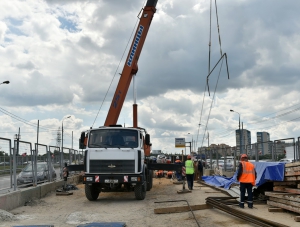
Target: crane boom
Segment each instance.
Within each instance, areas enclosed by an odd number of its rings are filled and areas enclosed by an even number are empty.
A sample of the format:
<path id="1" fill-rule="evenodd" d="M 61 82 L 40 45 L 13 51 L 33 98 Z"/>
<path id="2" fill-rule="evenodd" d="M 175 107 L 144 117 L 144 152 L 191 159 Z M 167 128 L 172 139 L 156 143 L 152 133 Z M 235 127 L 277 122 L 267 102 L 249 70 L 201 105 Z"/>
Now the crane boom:
<path id="1" fill-rule="evenodd" d="M 140 21 L 138 26 L 133 40 L 126 60 L 123 69 L 122 73 L 120 78 L 109 110 L 105 121 L 104 126 L 114 125 L 117 124 L 118 119 L 125 99 L 133 76 L 137 73 L 138 69 L 138 65 L 137 65 L 139 57 L 143 47 L 153 17 L 156 10 L 156 5 L 158 0 L 148 0 L 144 8 L 140 18 Z M 133 123 L 134 127 L 137 127 L 137 123 Z M 134 105 L 134 109 L 136 108 Z"/>

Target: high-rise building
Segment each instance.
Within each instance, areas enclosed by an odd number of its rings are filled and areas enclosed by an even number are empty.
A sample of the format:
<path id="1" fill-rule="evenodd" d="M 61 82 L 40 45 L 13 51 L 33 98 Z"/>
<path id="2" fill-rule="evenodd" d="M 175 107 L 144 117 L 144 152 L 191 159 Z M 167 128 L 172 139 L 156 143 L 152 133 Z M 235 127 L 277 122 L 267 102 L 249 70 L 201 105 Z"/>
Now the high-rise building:
<path id="1" fill-rule="evenodd" d="M 272 143 L 268 141 L 270 141 L 270 134 L 267 132 L 257 132 L 257 147 L 259 154 L 263 155 L 272 153 L 271 152 L 271 149 Z"/>
<path id="2" fill-rule="evenodd" d="M 236 141 L 237 155 L 242 154 L 250 154 L 251 146 L 251 132 L 249 130 L 243 129 L 237 129 L 236 132 Z"/>

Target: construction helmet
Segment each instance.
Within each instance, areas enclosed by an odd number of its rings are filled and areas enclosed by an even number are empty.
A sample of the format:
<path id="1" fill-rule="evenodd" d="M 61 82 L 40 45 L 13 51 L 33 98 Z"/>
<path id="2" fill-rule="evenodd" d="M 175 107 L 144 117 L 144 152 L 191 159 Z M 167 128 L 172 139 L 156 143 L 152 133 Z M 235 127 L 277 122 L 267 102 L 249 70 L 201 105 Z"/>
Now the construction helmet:
<path id="1" fill-rule="evenodd" d="M 179 159 L 179 156 L 176 156 L 176 159 Z"/>
<path id="2" fill-rule="evenodd" d="M 243 158 L 248 158 L 247 154 L 242 154 L 241 156 L 241 160 Z"/>
<path id="3" fill-rule="evenodd" d="M 190 161 L 191 158 L 190 154 L 189 156 L 188 154 L 187 159 L 189 159 Z"/>

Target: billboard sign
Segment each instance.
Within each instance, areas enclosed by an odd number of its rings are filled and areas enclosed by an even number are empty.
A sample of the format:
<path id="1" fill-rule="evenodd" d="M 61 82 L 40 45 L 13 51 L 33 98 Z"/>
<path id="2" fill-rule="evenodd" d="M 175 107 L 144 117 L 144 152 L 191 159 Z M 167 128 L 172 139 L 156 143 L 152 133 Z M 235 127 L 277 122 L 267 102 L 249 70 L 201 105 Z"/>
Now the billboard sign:
<path id="1" fill-rule="evenodd" d="M 175 146 L 176 148 L 180 148 L 185 147 L 185 138 L 175 138 Z"/>

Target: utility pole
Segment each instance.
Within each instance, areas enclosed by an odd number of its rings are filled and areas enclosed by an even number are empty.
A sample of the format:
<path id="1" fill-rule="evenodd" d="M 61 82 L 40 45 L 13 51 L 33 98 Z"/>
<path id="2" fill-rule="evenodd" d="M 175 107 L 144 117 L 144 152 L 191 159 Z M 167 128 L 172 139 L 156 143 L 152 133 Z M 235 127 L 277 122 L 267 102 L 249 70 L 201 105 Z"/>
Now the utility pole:
<path id="1" fill-rule="evenodd" d="M 19 141 L 21 137 L 20 134 L 20 128 L 19 126 L 19 130 L 18 134 L 15 134 L 15 142 L 13 152 L 13 168 L 14 184 L 14 191 L 16 191 L 17 185 L 16 173 L 17 163 L 17 155 L 19 152 Z"/>
<path id="2" fill-rule="evenodd" d="M 207 136 L 208 142 L 208 149 L 209 147 L 209 131 L 208 134 L 208 138 Z"/>
<path id="3" fill-rule="evenodd" d="M 244 138 L 243 125 L 243 121 L 242 123 L 242 127 L 241 140 L 242 141 L 241 144 L 242 142 L 241 146 L 242 150 L 242 154 L 246 153 L 244 151 Z"/>

